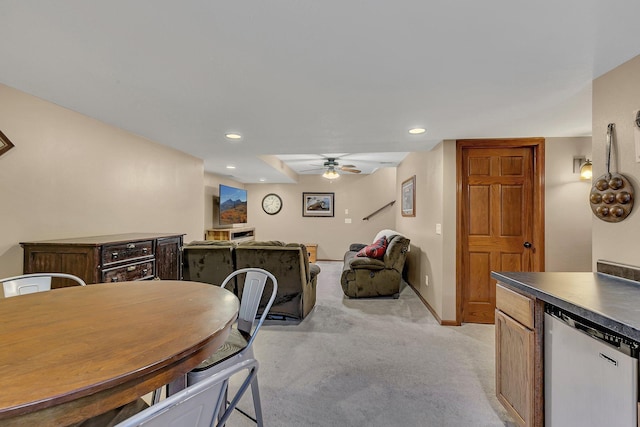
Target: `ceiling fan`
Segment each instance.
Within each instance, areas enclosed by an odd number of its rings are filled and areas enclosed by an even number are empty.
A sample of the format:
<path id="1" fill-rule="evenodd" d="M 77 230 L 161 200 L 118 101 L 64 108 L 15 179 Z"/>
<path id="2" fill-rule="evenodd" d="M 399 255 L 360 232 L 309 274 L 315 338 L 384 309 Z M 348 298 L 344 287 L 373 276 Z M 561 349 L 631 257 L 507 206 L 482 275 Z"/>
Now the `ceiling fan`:
<path id="1" fill-rule="evenodd" d="M 351 164 L 345 165 L 340 166 L 336 158 L 329 157 L 323 164 L 325 171 L 322 175 L 324 178 L 331 179 L 329 180 L 339 178 L 340 175 L 338 171 L 358 174 L 362 171 L 354 168 L 357 166 Z M 305 172 L 316 170 L 320 170 L 320 168 L 307 170 Z"/>

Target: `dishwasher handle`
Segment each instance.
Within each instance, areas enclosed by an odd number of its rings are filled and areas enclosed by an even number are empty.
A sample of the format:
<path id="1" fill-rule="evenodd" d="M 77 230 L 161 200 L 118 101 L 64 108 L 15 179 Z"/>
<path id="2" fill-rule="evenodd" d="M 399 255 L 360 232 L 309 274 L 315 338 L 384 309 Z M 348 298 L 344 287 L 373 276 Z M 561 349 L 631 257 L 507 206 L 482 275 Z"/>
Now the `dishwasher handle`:
<path id="1" fill-rule="evenodd" d="M 603 333 L 595 328 L 588 326 L 583 323 L 579 321 L 569 317 L 562 313 L 562 317 L 565 322 L 576 329 L 580 330 L 584 332 L 594 338 L 602 339 Z"/>
<path id="2" fill-rule="evenodd" d="M 640 352 L 640 344 L 630 339 L 608 331 L 601 330 L 596 327 L 591 326 L 573 316 L 569 316 L 565 311 L 556 307 L 547 307 L 546 312 L 569 326 L 578 330 L 596 340 L 603 342 L 632 357 L 638 359 Z"/>

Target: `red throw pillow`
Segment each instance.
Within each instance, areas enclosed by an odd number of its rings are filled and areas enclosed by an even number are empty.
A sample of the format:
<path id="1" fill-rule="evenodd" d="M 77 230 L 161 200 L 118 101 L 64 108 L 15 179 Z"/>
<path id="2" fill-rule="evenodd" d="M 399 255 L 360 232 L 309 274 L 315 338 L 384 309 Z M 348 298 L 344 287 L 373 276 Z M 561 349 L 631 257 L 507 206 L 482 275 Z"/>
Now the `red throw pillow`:
<path id="1" fill-rule="evenodd" d="M 355 256 L 362 257 L 368 257 L 378 259 L 383 259 L 388 243 L 386 236 L 382 236 L 381 238 L 374 243 L 363 248 Z"/>

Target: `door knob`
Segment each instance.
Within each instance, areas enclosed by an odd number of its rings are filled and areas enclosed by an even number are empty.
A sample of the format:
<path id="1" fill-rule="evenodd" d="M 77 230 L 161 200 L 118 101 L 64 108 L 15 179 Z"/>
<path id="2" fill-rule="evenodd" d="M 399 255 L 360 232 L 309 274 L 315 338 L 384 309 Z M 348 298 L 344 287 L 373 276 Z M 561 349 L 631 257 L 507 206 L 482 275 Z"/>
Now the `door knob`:
<path id="1" fill-rule="evenodd" d="M 528 249 L 532 247 L 532 244 L 529 242 L 525 242 L 523 246 Z"/>

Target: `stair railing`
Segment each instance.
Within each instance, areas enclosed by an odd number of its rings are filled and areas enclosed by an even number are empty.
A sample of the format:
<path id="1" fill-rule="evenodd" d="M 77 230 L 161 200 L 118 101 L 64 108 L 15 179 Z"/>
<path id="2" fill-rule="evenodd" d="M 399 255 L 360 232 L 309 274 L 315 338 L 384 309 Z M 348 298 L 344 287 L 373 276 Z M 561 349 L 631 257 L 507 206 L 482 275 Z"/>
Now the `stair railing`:
<path id="1" fill-rule="evenodd" d="M 369 220 L 369 219 L 377 214 L 384 209 L 388 207 L 393 205 L 396 201 L 394 200 L 385 205 L 374 212 L 363 218 L 364 221 Z"/>

